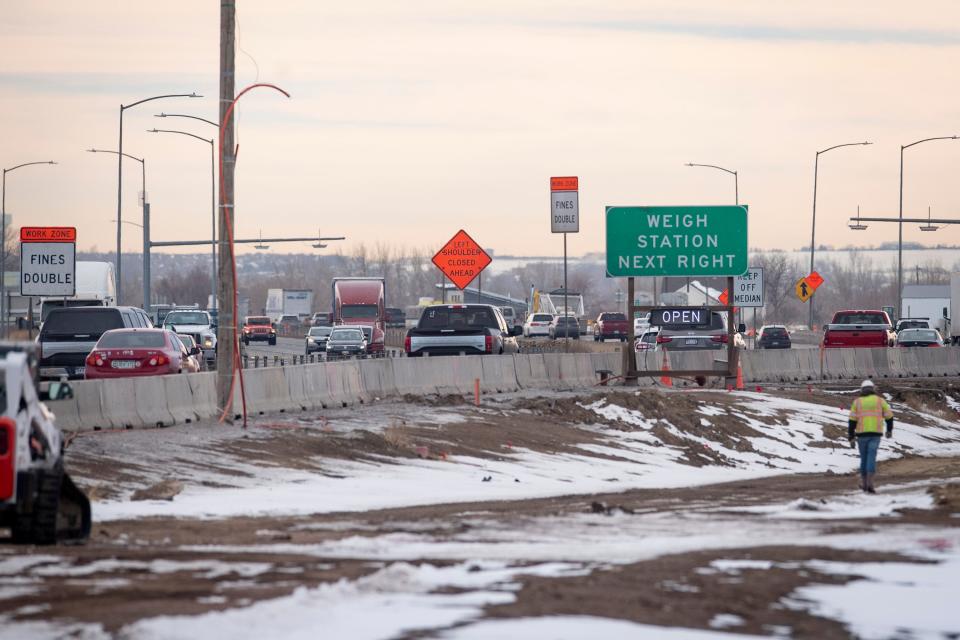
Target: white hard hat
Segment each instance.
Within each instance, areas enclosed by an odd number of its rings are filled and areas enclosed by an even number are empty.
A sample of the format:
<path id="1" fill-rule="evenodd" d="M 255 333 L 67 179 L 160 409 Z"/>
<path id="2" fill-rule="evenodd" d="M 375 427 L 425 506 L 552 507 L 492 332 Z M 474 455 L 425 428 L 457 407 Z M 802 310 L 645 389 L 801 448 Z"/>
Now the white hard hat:
<path id="1" fill-rule="evenodd" d="M 872 380 L 866 379 L 868 380 L 864 380 L 860 386 L 861 389 L 874 388 L 875 386 Z"/>

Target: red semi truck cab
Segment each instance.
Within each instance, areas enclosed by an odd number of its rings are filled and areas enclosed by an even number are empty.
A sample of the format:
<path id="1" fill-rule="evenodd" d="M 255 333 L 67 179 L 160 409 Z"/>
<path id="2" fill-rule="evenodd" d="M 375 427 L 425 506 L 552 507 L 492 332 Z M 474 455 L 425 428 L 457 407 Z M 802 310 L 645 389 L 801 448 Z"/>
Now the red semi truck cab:
<path id="1" fill-rule="evenodd" d="M 826 325 L 823 341 L 823 348 L 886 347 L 891 346 L 893 338 L 892 325 L 886 312 L 878 310 L 846 310 L 836 312 L 831 323 Z"/>
<path id="2" fill-rule="evenodd" d="M 380 353 L 384 352 L 386 319 L 385 314 L 385 279 L 381 277 L 339 277 L 333 279 L 333 315 L 332 322 L 334 326 L 343 324 L 371 326 L 372 330 L 371 338 L 368 344 L 368 353 Z"/>

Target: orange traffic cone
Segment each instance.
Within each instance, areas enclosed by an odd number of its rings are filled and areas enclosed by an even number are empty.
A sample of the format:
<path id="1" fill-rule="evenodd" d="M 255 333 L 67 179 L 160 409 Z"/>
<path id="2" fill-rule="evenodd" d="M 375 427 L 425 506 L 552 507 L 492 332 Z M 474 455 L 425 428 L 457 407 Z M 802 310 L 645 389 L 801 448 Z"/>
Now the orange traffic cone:
<path id="1" fill-rule="evenodd" d="M 744 390 L 744 382 L 743 378 L 742 365 L 738 358 L 738 363 L 736 381 L 736 390 Z"/>
<path id="2" fill-rule="evenodd" d="M 666 352 L 667 351 L 663 351 L 663 355 L 661 368 L 664 373 L 668 372 L 671 370 L 668 356 Z M 663 386 L 668 387 L 673 387 L 672 378 L 668 375 L 662 375 L 660 381 Z"/>

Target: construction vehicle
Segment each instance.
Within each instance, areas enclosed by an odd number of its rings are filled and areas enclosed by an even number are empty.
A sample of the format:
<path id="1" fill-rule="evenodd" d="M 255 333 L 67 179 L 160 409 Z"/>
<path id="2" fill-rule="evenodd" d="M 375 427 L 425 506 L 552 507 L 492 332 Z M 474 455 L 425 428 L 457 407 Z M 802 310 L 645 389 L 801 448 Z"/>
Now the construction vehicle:
<path id="1" fill-rule="evenodd" d="M 36 347 L 28 344 L 2 343 L 0 347 L 0 401 L 2 408 L 0 419 L 0 527 L 9 529 L 14 542 L 24 544 L 53 544 L 59 541 L 82 541 L 89 537 L 91 522 L 90 502 L 64 470 L 64 443 L 61 432 L 54 425 L 54 416 L 41 399 L 57 400 L 72 397 L 72 389 L 64 382 L 45 383 L 42 393 L 38 391 L 36 372 Z"/>

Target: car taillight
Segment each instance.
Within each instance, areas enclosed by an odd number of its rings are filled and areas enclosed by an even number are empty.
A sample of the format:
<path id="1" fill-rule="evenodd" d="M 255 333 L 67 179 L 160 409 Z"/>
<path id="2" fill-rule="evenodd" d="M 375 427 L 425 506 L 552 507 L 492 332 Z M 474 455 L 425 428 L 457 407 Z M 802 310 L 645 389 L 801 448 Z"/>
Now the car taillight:
<path id="1" fill-rule="evenodd" d="M 489 354 L 493 352 L 493 337 L 490 335 L 485 335 L 485 352 Z"/>
<path id="2" fill-rule="evenodd" d="M 411 349 L 411 338 L 410 336 L 406 336 L 404 342 L 404 349 L 406 353 L 410 353 Z"/>
<path id="3" fill-rule="evenodd" d="M 716 336 L 712 336 L 710 341 L 717 343 L 729 343 L 729 336 L 726 334 Z"/>
<path id="4" fill-rule="evenodd" d="M 150 366 L 161 366 L 169 363 L 169 359 L 164 355 L 160 354 L 150 359 L 148 362 Z"/>
<path id="5" fill-rule="evenodd" d="M 664 336 L 660 336 L 658 335 L 656 339 L 657 344 L 662 344 L 672 342 L 673 338 L 671 337 Z"/>
<path id="6" fill-rule="evenodd" d="M 86 364 L 89 366 L 103 366 L 104 360 L 102 356 L 94 352 L 89 355 L 86 360 Z"/>

